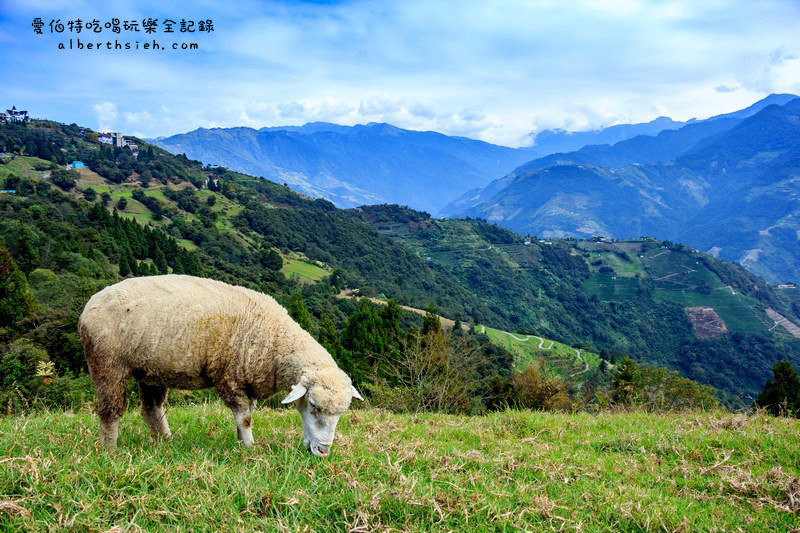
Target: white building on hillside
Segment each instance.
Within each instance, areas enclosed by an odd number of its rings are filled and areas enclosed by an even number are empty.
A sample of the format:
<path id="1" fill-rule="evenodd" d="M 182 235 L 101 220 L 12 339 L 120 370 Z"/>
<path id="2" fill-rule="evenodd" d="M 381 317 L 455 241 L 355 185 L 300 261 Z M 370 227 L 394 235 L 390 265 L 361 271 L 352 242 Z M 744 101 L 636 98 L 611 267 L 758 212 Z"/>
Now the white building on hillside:
<path id="1" fill-rule="evenodd" d="M 17 110 L 15 106 L 12 106 L 12 108 L 6 110 L 6 120 L 9 122 L 29 122 L 30 118 L 27 111 L 23 110 Z"/>

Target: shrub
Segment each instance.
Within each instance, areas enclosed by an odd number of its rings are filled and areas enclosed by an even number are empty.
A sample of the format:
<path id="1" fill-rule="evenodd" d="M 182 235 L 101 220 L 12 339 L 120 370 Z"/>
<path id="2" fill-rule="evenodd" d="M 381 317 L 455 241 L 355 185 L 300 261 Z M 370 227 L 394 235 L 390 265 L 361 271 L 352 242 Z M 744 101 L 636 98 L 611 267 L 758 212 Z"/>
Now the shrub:
<path id="1" fill-rule="evenodd" d="M 620 364 L 612 380 L 611 398 L 616 404 L 627 406 L 636 405 L 650 411 L 672 411 L 677 410 L 712 409 L 720 406 L 714 388 L 683 377 L 676 371 L 660 367 L 656 368 L 639 366 L 627 356 Z"/>
<path id="2" fill-rule="evenodd" d="M 480 398 L 479 391 L 486 386 L 480 372 L 485 363 L 481 346 L 460 336 L 446 335 L 439 330 L 423 334 L 411 333 L 402 345 L 392 345 L 382 359 L 382 367 L 387 377 L 376 380 L 375 384 L 367 386 L 374 404 L 398 412 L 434 411 L 452 413 L 472 413 L 480 411 L 483 407 Z"/>
<path id="3" fill-rule="evenodd" d="M 548 378 L 543 375 L 542 370 L 531 364 L 525 371 L 515 374 L 511 380 L 515 403 L 520 407 L 537 410 L 558 411 L 564 411 L 571 409 L 571 402 L 567 392 L 567 383 L 556 377 Z M 545 366 L 542 361 L 541 367 Z"/>
<path id="4" fill-rule="evenodd" d="M 37 377 L 37 369 L 42 365 L 51 364 L 46 351 L 42 348 L 35 345 L 26 339 L 18 339 L 3 350 L 0 359 L 0 400 L 4 411 L 14 413 L 20 412 L 29 407 L 32 398 L 45 377 Z"/>
<path id="5" fill-rule="evenodd" d="M 12 325 L 32 312 L 34 308 L 34 300 L 25 277 L 12 258 L 7 248 L 0 243 L 0 328 Z"/>
<path id="6" fill-rule="evenodd" d="M 80 176 L 75 170 L 67 170 L 60 168 L 51 171 L 50 177 L 53 184 L 66 191 L 68 191 L 74 188 Z"/>

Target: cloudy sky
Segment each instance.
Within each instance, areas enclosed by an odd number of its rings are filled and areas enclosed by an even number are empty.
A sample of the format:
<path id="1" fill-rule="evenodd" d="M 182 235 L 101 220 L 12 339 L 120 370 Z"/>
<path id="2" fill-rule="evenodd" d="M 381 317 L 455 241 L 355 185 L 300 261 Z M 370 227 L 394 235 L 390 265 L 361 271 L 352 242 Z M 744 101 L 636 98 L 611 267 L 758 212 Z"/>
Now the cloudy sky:
<path id="1" fill-rule="evenodd" d="M 525 143 L 529 133 L 549 128 L 584 130 L 625 122 L 647 121 L 664 114 L 679 119 L 704 117 L 741 108 L 773 92 L 800 92 L 800 3 L 792 0 L 760 2 L 596 0 L 562 2 L 557 0 L 447 1 L 443 0 L 274 2 L 151 1 L 0 0 L 0 105 L 27 108 L 35 116 L 150 137 L 188 131 L 198 127 L 271 126 L 320 121 L 350 124 L 378 121 L 412 129 L 434 130 L 514 146 Z M 52 19 L 108 22 L 112 19 L 213 20 L 213 33 L 137 33 L 49 32 Z M 58 50 L 71 39 L 86 42 L 159 42 L 164 50 Z M 198 50 L 171 50 L 172 43 L 197 42 Z M 36 16 L 44 21 L 43 35 L 36 35 L 31 24 Z"/>

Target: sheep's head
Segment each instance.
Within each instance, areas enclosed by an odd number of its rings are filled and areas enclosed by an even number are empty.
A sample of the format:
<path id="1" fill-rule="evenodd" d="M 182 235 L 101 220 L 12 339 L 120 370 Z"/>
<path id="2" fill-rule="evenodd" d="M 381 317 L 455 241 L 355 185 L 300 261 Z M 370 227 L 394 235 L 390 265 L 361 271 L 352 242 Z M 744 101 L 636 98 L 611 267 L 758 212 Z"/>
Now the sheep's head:
<path id="1" fill-rule="evenodd" d="M 352 398 L 363 399 L 353 386 L 349 377 L 339 369 L 327 369 L 310 376 L 305 374 L 301 376 L 300 380 L 282 401 L 283 405 L 294 402 L 301 414 L 305 446 L 314 454 L 321 457 L 328 454 L 332 445 L 337 424 L 341 415 L 350 405 Z"/>

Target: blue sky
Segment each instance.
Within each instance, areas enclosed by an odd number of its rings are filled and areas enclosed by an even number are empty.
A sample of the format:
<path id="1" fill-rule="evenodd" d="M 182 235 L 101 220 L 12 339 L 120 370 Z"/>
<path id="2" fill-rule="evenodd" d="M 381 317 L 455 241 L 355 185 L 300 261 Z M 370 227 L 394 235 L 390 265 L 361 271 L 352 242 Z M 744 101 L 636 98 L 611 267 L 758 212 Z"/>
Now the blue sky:
<path id="1" fill-rule="evenodd" d="M 436 1 L 432 0 L 316 2 L 105 1 L 41 0 L 0 0 L 0 105 L 27 108 L 35 116 L 151 137 L 187 131 L 198 127 L 269 126 L 324 121 L 347 124 L 381 121 L 412 129 L 428 129 L 515 146 L 525 143 L 529 133 L 549 128 L 584 130 L 623 122 L 646 121 L 665 114 L 677 119 L 708 116 L 741 108 L 772 92 L 800 92 L 800 2 L 648 1 L 624 0 Z M 215 32 L 176 37 L 102 33 L 100 38 L 72 34 L 90 41 L 121 41 L 198 42 L 198 51 L 57 50 L 58 42 L 68 42 L 70 33 L 34 35 L 32 18 L 53 19 L 213 19 Z"/>

